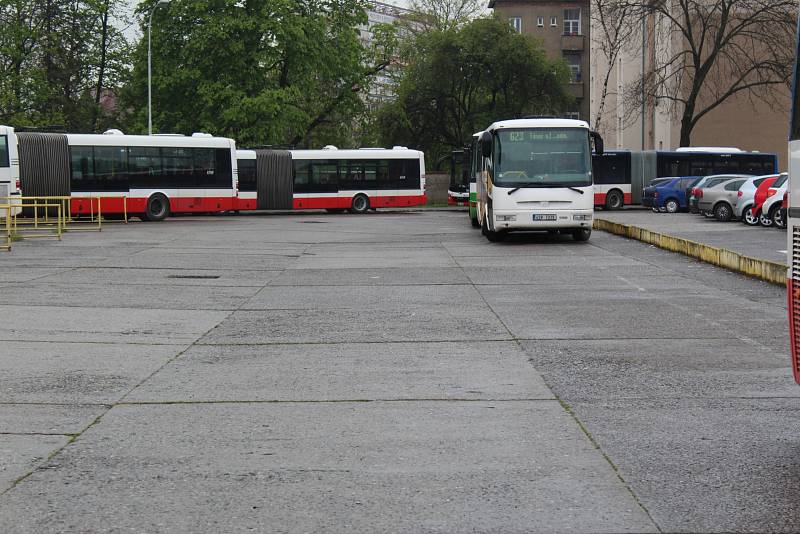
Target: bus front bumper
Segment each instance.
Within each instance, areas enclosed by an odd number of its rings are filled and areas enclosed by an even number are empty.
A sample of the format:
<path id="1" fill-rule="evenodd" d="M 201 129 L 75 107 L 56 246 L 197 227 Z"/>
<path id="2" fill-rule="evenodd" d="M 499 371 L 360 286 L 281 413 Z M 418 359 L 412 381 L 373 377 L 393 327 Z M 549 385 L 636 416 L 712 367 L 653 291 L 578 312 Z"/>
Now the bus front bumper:
<path id="1" fill-rule="evenodd" d="M 499 210 L 493 212 L 495 231 L 536 230 L 591 228 L 593 220 L 593 210 Z"/>

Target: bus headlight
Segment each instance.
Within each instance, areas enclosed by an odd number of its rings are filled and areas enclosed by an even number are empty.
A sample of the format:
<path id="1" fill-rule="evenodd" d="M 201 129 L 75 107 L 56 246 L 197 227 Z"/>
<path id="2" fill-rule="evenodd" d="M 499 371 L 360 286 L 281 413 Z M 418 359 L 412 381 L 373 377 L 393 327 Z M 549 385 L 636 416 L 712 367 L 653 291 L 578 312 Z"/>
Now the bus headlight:
<path id="1" fill-rule="evenodd" d="M 588 221 L 592 219 L 592 215 L 588 214 L 575 214 L 577 215 L 573 215 L 573 220 L 578 221 Z"/>
<path id="2" fill-rule="evenodd" d="M 501 222 L 509 222 L 516 221 L 516 215 L 496 215 L 496 221 Z"/>

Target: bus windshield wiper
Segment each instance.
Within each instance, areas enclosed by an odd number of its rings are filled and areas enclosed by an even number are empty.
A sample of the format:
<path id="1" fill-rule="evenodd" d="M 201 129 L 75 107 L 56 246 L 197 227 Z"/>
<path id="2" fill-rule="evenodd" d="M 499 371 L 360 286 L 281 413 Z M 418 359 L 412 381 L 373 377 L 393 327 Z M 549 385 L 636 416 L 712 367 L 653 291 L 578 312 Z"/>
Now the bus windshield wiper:
<path id="1" fill-rule="evenodd" d="M 521 189 L 521 187 L 515 187 L 507 192 L 508 195 L 510 195 L 517 191 Z"/>
<path id="2" fill-rule="evenodd" d="M 575 187 L 569 186 L 566 187 L 566 188 L 577 192 L 583 195 L 585 192 L 582 190 Z"/>

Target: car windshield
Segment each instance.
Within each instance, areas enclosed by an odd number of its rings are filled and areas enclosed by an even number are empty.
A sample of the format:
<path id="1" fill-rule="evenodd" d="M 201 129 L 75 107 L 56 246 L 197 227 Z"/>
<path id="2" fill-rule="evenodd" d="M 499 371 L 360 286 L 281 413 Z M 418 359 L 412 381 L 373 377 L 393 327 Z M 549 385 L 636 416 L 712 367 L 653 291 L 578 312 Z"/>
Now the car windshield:
<path id="1" fill-rule="evenodd" d="M 788 176 L 784 175 L 782 175 L 773 183 L 772 187 L 777 188 L 777 187 L 781 187 L 787 180 Z"/>
<path id="2" fill-rule="evenodd" d="M 655 187 L 663 184 L 666 182 L 670 180 L 668 179 L 655 179 L 650 182 L 650 183 L 648 187 Z"/>
<path id="3" fill-rule="evenodd" d="M 493 162 L 494 166 L 493 181 L 498 187 L 563 187 L 588 186 L 592 184 L 591 165 L 588 134 L 584 128 L 530 128 L 532 129 L 499 130 L 495 135 Z"/>

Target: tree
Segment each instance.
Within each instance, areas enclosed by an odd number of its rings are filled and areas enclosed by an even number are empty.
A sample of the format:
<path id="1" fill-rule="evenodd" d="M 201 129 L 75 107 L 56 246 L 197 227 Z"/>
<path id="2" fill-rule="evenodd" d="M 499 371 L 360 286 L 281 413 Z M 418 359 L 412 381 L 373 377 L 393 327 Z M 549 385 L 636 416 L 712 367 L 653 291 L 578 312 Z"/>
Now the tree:
<path id="1" fill-rule="evenodd" d="M 496 18 L 475 19 L 457 30 L 433 31 L 419 35 L 415 40 L 414 55 L 408 58 L 399 83 L 397 100 L 380 110 L 377 121 L 383 143 L 392 144 L 400 143 L 418 147 L 426 151 L 430 161 L 436 161 L 444 154 L 468 141 L 473 133 L 486 127 L 493 121 L 531 115 L 560 113 L 571 102 L 566 90 L 569 80 L 569 69 L 563 61 L 550 61 L 534 37 L 517 34 L 507 23 Z"/>
<path id="2" fill-rule="evenodd" d="M 152 42 L 153 52 L 153 128 L 174 132 L 205 131 L 236 138 L 242 145 L 304 145 L 341 136 L 363 106 L 361 94 L 373 75 L 385 67 L 387 51 L 362 46 L 356 28 L 367 22 L 364 0 L 198 0 L 191 2 L 175 2 L 157 10 L 153 18 Z M 126 129 L 143 131 L 146 123 L 146 44 L 144 40 L 139 44 L 133 74 L 123 95 L 126 108 L 130 109 Z M 148 13 L 153 1 L 149 0 L 139 6 L 139 13 Z"/>
<path id="3" fill-rule="evenodd" d="M 635 23 L 635 7 L 626 0 L 591 0 L 592 36 L 592 48 L 599 63 L 601 57 L 604 62 L 600 71 L 600 90 L 597 96 L 597 110 L 593 123 L 594 128 L 600 131 L 605 131 L 604 124 L 605 107 L 611 92 L 609 86 L 611 76 L 622 53 L 631 43 L 632 38 L 636 35 L 638 27 Z"/>
<path id="4" fill-rule="evenodd" d="M 628 98 L 641 106 L 642 93 L 647 104 L 654 105 L 658 102 L 667 102 L 669 111 L 681 120 L 680 146 L 690 146 L 693 129 L 705 116 L 735 95 L 744 95 L 751 99 L 772 103 L 776 102 L 776 91 L 789 83 L 795 53 L 793 45 L 797 10 L 796 0 L 663 0 L 649 2 L 642 7 L 634 1 L 630 3 L 639 9 L 638 16 L 646 18 L 654 43 L 650 66 L 643 77 L 636 81 L 628 90 Z"/>
<path id="5" fill-rule="evenodd" d="M 120 31 L 110 23 L 120 4 L 120 0 L 0 0 L 0 116 L 5 123 L 38 126 L 60 124 L 74 131 L 93 131 L 103 119 L 99 97 L 106 88 L 112 87 L 126 67 L 123 59 L 127 54 L 127 45 Z"/>
<path id="6" fill-rule="evenodd" d="M 415 33 L 434 30 L 443 31 L 455 29 L 467 23 L 481 14 L 487 2 L 480 0 L 411 0 L 410 7 L 411 13 L 406 16 L 408 28 Z"/>

